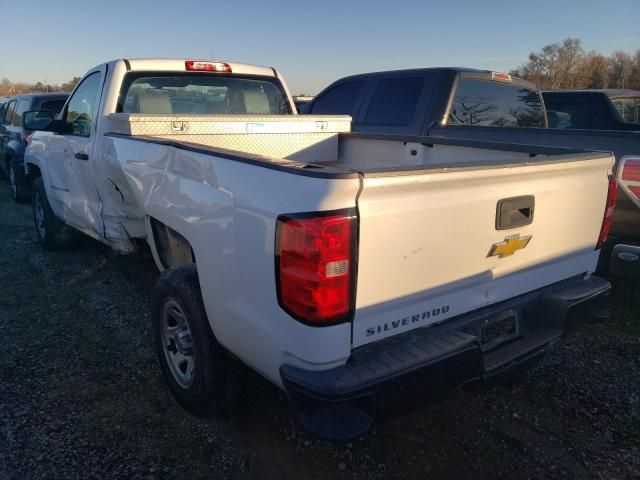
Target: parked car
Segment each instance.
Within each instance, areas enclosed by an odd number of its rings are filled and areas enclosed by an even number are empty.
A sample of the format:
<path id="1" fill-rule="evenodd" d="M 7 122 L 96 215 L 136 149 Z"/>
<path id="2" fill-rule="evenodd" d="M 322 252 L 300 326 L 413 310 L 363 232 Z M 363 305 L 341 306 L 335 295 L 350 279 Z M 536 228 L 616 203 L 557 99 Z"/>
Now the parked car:
<path id="1" fill-rule="evenodd" d="M 0 167 L 9 178 L 12 198 L 19 203 L 30 199 L 30 187 L 24 174 L 24 150 L 30 138 L 32 132 L 23 127 L 23 113 L 31 110 L 47 110 L 54 116 L 60 112 L 68 96 L 64 93 L 40 93 L 36 94 L 27 94 L 14 96 L 7 99 L 4 110 L 0 110 L 0 120 L 2 124 L 0 130 Z"/>
<path id="2" fill-rule="evenodd" d="M 640 133 L 631 131 L 596 131 L 549 129 L 545 113 L 546 94 L 544 100 L 534 84 L 504 73 L 458 68 L 430 68 L 422 69 L 391 71 L 361 74 L 337 80 L 315 96 L 305 111 L 311 114 L 346 114 L 353 117 L 353 130 L 360 132 L 488 141 L 529 144 L 613 152 L 617 160 L 616 177 L 623 187 L 613 219 L 612 236 L 615 242 L 640 242 L 640 196 L 635 189 L 640 185 L 640 180 L 633 174 L 640 154 Z M 612 98 L 620 98 L 617 93 Z"/>
<path id="3" fill-rule="evenodd" d="M 613 162 L 612 154 L 537 146 L 348 132 L 351 120 L 345 116 L 273 116 L 295 110 L 282 76 L 274 69 L 226 62 L 148 60 L 115 60 L 91 69 L 76 87 L 57 121 L 46 112 L 30 112 L 24 122 L 36 131 L 26 151 L 27 174 L 33 183 L 33 207 L 37 238 L 46 249 L 63 248 L 77 229 L 122 252 L 132 251 L 134 239 L 145 239 L 162 274 L 153 293 L 152 316 L 155 345 L 169 388 L 180 404 L 197 415 L 229 405 L 240 379 L 231 357 L 239 360 L 286 391 L 308 429 L 326 438 L 346 440 L 367 432 L 386 394 L 410 396 L 416 387 L 434 396 L 473 382 L 493 381 L 535 361 L 559 342 L 569 323 L 569 311 L 583 323 L 611 286 L 593 274 L 610 222 L 617 183 L 609 178 Z M 175 107 L 184 94 L 202 90 L 203 95 L 193 96 L 194 110 L 219 108 L 219 115 L 175 114 Z M 384 105 L 395 112 L 403 109 L 392 90 Z M 545 118 L 532 100 L 538 123 Z"/>
<path id="4" fill-rule="evenodd" d="M 632 90 L 616 89 L 595 89 L 591 90 L 574 90 L 544 91 L 542 94 L 549 118 L 549 124 L 551 128 L 602 130 L 640 131 L 640 92 Z"/>

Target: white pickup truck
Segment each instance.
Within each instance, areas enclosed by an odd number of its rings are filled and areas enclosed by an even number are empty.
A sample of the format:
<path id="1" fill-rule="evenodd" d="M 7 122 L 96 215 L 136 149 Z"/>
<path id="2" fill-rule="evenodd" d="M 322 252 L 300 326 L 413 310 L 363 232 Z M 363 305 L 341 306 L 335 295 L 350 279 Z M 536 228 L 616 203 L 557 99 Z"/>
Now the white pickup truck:
<path id="1" fill-rule="evenodd" d="M 593 274 L 610 223 L 617 184 L 609 178 L 614 160 L 610 154 L 534 146 L 350 132 L 349 116 L 297 116 L 282 76 L 274 69 L 231 63 L 182 60 L 119 60 L 93 67 L 80 82 L 56 120 L 45 110 L 25 113 L 25 126 L 34 131 L 24 159 L 31 183 L 36 236 L 46 249 L 63 248 L 76 229 L 122 252 L 132 252 L 138 239 L 147 241 L 161 274 L 152 301 L 156 349 L 169 386 L 179 403 L 195 414 L 208 414 L 230 403 L 240 377 L 233 356 L 284 390 L 300 412 L 304 426 L 324 437 L 344 440 L 366 433 L 385 399 L 421 390 L 423 401 L 467 383 L 490 381 L 532 362 L 560 340 L 574 311 L 577 323 L 588 320 L 587 308 L 601 301 L 611 285 Z"/>

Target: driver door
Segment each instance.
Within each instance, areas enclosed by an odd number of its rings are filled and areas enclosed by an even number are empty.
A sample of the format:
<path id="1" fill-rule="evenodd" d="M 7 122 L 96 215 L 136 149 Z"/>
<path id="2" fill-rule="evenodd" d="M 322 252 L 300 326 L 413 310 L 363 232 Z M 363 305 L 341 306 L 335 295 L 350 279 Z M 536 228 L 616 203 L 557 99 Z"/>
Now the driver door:
<path id="1" fill-rule="evenodd" d="M 57 215 L 70 225 L 97 239 L 104 238 L 104 230 L 101 214 L 101 203 L 94 179 L 97 146 L 96 123 L 98 116 L 102 87 L 105 75 L 105 66 L 87 74 L 77 86 L 68 100 L 59 117 L 63 124 L 61 132 L 50 137 L 47 147 L 49 151 L 47 170 L 49 174 L 47 194 L 51 205 Z"/>

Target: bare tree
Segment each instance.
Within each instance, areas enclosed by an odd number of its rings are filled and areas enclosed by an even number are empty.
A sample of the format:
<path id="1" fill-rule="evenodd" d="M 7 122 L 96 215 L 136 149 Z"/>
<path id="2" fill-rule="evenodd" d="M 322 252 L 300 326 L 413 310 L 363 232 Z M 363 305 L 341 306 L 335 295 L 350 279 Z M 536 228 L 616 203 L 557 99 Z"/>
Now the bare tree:
<path id="1" fill-rule="evenodd" d="M 633 59 L 633 63 L 634 63 L 632 71 L 629 80 L 629 88 L 633 89 L 640 90 L 640 48 L 635 53 Z"/>
<path id="2" fill-rule="evenodd" d="M 541 88 L 555 90 L 562 88 L 576 88 L 576 78 L 584 52 L 579 39 L 573 38 L 567 38 L 561 43 L 555 43 L 545 46 L 538 52 L 532 52 L 529 56 L 529 61 L 518 69 L 514 71 L 514 73 L 537 83 Z"/>
<path id="3" fill-rule="evenodd" d="M 594 51 L 593 51 L 586 54 L 583 58 L 579 69 L 579 73 L 576 77 L 578 88 L 607 88 L 609 85 L 609 72 L 609 60 L 603 55 Z"/>
<path id="4" fill-rule="evenodd" d="M 622 51 L 614 51 L 610 58 L 610 66 L 612 82 L 612 86 L 619 88 L 628 88 L 628 82 L 634 67 L 634 60 L 630 54 Z"/>

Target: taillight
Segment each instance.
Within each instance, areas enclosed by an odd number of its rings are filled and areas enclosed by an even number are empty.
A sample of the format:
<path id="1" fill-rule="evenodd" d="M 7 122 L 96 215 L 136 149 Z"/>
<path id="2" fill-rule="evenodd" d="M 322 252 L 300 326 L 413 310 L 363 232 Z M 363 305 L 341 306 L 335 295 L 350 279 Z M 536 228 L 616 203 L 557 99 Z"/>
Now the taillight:
<path id="1" fill-rule="evenodd" d="M 507 81 L 511 82 L 513 80 L 512 79 L 511 75 L 499 72 L 491 72 L 491 75 L 492 79 Z"/>
<path id="2" fill-rule="evenodd" d="M 600 233 L 596 247 L 596 249 L 600 249 L 605 242 L 609 234 L 617 195 L 617 182 L 613 177 L 609 177 L 609 182 L 607 199 L 605 212 Z"/>
<path id="3" fill-rule="evenodd" d="M 324 326 L 350 320 L 353 313 L 355 270 L 355 250 L 357 231 L 356 215 L 352 209 L 332 212 L 282 216 L 278 219 L 276 231 L 276 267 L 278 298 L 281 307 L 299 321 L 316 326 Z"/>
<path id="4" fill-rule="evenodd" d="M 618 168 L 617 177 L 620 187 L 630 198 L 640 208 L 640 158 L 636 156 L 624 156 L 620 161 Z"/>
<path id="5" fill-rule="evenodd" d="M 635 159 L 631 160 L 627 160 L 624 162 L 622 174 L 622 180 L 633 182 L 640 182 L 640 159 Z"/>
<path id="6" fill-rule="evenodd" d="M 225 73 L 231 73 L 232 70 L 229 64 L 220 62 L 199 61 L 193 60 L 185 60 L 185 66 L 186 70 L 191 71 L 207 71 Z"/>

